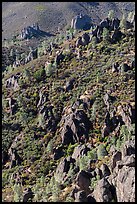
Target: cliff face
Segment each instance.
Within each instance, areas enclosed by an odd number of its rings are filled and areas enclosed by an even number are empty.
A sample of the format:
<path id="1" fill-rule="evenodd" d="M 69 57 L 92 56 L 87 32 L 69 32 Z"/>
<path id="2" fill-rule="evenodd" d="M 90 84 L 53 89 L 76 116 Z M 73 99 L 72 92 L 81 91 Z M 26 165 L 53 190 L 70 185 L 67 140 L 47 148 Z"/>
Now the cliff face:
<path id="1" fill-rule="evenodd" d="M 121 20 L 115 18 L 111 19 L 101 19 L 101 22 L 91 30 L 83 31 L 76 31 L 70 30 L 62 35 L 53 36 L 47 41 L 39 41 L 39 45 L 31 46 L 35 38 L 26 40 L 14 39 L 12 45 L 8 44 L 3 48 L 2 93 L 2 183 L 3 187 L 2 192 L 3 201 L 13 202 L 25 202 L 29 201 L 36 202 L 56 202 L 60 201 L 77 202 L 135 202 L 135 32 L 134 21 L 130 22 L 121 23 Z M 83 2 L 83 9 L 90 4 L 95 7 L 92 2 Z M 4 6 L 10 5 L 5 2 Z M 15 2 L 11 6 L 16 6 Z M 98 8 L 100 4 L 96 2 Z M 71 1 L 69 5 L 71 8 Z"/>

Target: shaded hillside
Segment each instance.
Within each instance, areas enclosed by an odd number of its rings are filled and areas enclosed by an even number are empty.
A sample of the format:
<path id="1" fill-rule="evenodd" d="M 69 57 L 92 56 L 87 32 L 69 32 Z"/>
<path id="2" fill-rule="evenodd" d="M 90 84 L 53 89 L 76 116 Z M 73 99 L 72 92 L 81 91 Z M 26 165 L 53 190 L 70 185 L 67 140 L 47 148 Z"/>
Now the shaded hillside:
<path id="1" fill-rule="evenodd" d="M 26 202 L 62 202 L 66 201 L 71 202 L 135 202 L 135 83 L 135 28 L 132 23 L 121 24 L 117 19 L 118 27 L 111 26 L 113 21 L 109 19 L 109 26 L 107 30 L 103 29 L 99 37 L 93 32 L 89 34 L 90 31 L 85 31 L 75 32 L 74 38 L 66 40 L 66 36 L 59 41 L 57 39 L 51 50 L 48 45 L 41 42 L 37 56 L 35 50 L 20 46 L 20 52 L 26 53 L 27 59 L 30 55 L 30 60 L 23 65 L 16 66 L 12 64 L 3 70 L 2 87 L 2 196 L 3 202 Z M 10 47 L 11 58 L 17 58 L 18 51 L 15 56 Z M 81 43 L 79 39 L 83 40 Z"/>
<path id="2" fill-rule="evenodd" d="M 98 23 L 101 19 L 105 18 L 109 10 L 113 9 L 114 11 L 115 9 L 115 14 L 117 17 L 121 17 L 122 13 L 122 9 L 126 12 L 133 11 L 135 8 L 135 3 L 133 2 L 3 2 L 2 5 L 2 27 L 3 31 L 2 35 L 3 39 L 6 38 L 10 38 L 15 34 L 19 33 L 21 29 L 22 29 L 27 26 L 29 26 L 36 22 L 40 24 L 41 29 L 46 32 L 56 33 L 59 26 L 62 29 L 68 25 L 70 25 L 71 19 L 75 16 L 80 13 L 89 15 L 92 19 L 94 23 Z"/>

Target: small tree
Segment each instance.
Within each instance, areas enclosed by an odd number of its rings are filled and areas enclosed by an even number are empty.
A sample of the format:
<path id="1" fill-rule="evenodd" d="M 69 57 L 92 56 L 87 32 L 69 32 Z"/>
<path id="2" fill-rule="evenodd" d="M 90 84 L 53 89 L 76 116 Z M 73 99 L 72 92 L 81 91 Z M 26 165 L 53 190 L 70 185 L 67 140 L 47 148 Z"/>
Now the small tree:
<path id="1" fill-rule="evenodd" d="M 110 10 L 108 14 L 108 17 L 111 21 L 114 17 L 114 10 Z"/>
<path id="2" fill-rule="evenodd" d="M 22 193 L 21 185 L 20 184 L 16 184 L 16 182 L 13 188 L 14 194 L 14 202 L 22 202 L 23 198 L 22 196 L 23 192 Z"/>
<path id="3" fill-rule="evenodd" d="M 39 114 L 38 118 L 39 126 L 41 126 L 43 129 L 45 122 L 45 120 L 43 114 Z"/>
<path id="4" fill-rule="evenodd" d="M 98 147 L 97 151 L 97 155 L 99 160 L 103 158 L 105 156 L 107 156 L 107 152 L 103 144 L 100 144 Z"/>
<path id="5" fill-rule="evenodd" d="M 95 48 L 97 44 L 97 39 L 95 35 L 93 38 L 92 36 L 92 42 L 91 40 L 92 44 L 92 47 Z"/>
<path id="6" fill-rule="evenodd" d="M 50 140 L 46 148 L 46 149 L 48 153 L 52 153 L 53 151 L 53 140 Z"/>
<path id="7" fill-rule="evenodd" d="M 107 28 L 103 28 L 103 34 L 102 32 L 103 40 L 106 42 L 110 41 L 109 40 L 109 30 Z"/>
<path id="8" fill-rule="evenodd" d="M 29 70 L 27 69 L 24 70 L 24 76 L 28 79 L 26 80 L 30 80 L 31 76 L 31 74 Z"/>
<path id="9" fill-rule="evenodd" d="M 127 27 L 127 22 L 125 14 L 123 13 L 122 17 L 120 21 L 120 28 L 122 29 L 126 29 Z"/>

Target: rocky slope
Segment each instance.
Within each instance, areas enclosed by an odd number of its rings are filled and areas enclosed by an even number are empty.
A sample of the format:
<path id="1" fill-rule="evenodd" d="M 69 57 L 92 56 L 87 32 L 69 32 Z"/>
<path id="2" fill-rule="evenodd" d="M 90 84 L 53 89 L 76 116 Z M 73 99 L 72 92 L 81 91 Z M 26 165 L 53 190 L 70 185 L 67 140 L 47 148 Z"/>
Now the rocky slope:
<path id="1" fill-rule="evenodd" d="M 40 42 L 41 46 L 37 46 L 36 50 L 16 44 L 21 42 L 16 39 L 13 46 L 4 47 L 5 53 L 3 61 L 2 98 L 2 194 L 3 202 L 59 202 L 74 202 L 135 202 L 135 28 L 133 22 L 120 24 L 119 20 L 113 19 L 105 20 L 95 28 L 89 31 L 74 32 L 74 36 L 68 39 L 66 35 L 61 39 L 56 36 L 51 46 L 50 42 Z M 28 61 L 18 64 L 20 54 L 26 54 L 21 57 Z M 5 65 L 6 58 L 10 59 L 9 66 Z M 102 25 L 108 27 L 108 33 L 104 28 L 102 31 Z"/>

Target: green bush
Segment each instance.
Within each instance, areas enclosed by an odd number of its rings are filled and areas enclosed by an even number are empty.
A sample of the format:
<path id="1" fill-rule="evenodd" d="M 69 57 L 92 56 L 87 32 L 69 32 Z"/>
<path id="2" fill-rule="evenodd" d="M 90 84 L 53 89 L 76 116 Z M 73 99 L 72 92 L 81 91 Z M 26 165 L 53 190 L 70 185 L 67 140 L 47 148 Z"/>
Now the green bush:
<path id="1" fill-rule="evenodd" d="M 39 70 L 34 73 L 34 77 L 38 83 L 39 81 L 40 83 L 41 79 L 42 81 L 45 76 L 45 70 L 42 68 L 39 69 Z"/>
<path id="2" fill-rule="evenodd" d="M 97 148 L 97 156 L 100 161 L 104 156 L 107 156 L 107 152 L 105 146 L 102 144 L 100 144 Z"/>

